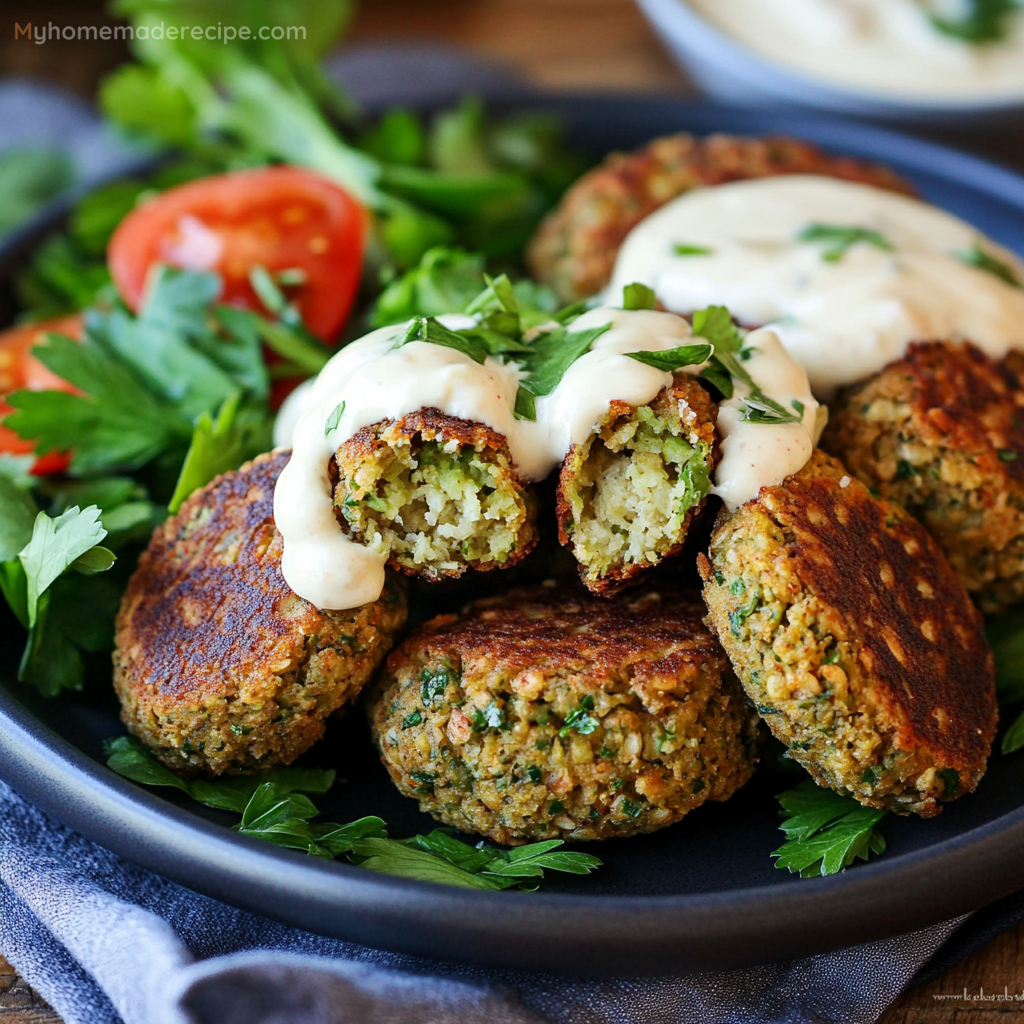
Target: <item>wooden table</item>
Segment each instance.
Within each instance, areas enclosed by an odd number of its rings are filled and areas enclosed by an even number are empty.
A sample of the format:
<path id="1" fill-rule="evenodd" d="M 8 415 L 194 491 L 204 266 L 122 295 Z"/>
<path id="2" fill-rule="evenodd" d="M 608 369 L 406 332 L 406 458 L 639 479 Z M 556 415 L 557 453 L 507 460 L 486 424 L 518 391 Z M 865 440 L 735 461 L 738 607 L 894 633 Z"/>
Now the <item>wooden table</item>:
<path id="1" fill-rule="evenodd" d="M 674 65 L 630 0 L 364 0 L 348 37 L 362 42 L 374 39 L 435 40 L 463 45 L 520 69 L 529 80 L 550 88 L 599 89 L 692 93 L 692 87 Z M 905 994 L 884 1015 L 878 1024 L 1006 1024 L 1024 1017 L 1024 1003 L 979 998 L 984 994 L 1024 993 L 1024 925 L 1001 937 L 933 983 Z M 0 44 L 0 71 L 39 74 L 91 95 L 98 76 L 117 61 L 117 50 L 94 47 L 85 49 L 53 43 L 43 47 Z M 60 1024 L 60 1019 L 0 957 L 0 1024 Z M 56 9 L 82 15 L 82 4 L 61 0 L 47 6 L 47 16 L 59 20 Z M 98 24 L 106 20 L 97 5 L 93 18 Z M 73 23 L 90 21 L 76 16 Z"/>

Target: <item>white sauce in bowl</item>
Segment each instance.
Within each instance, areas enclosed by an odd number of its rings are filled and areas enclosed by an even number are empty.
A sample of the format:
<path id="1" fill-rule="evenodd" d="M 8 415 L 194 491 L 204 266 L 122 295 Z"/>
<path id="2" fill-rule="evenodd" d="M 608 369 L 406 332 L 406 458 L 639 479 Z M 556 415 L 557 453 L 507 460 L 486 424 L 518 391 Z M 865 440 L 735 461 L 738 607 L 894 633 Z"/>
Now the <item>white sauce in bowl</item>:
<path id="1" fill-rule="evenodd" d="M 827 401 L 836 388 L 867 378 L 904 354 L 912 340 L 970 341 L 997 359 L 1024 344 L 1024 292 L 992 273 L 964 263 L 958 256 L 976 247 L 1024 281 L 1024 265 L 1015 255 L 981 236 L 973 227 L 952 215 L 920 201 L 866 185 L 815 176 L 783 176 L 694 190 L 673 200 L 640 223 L 623 242 L 607 294 L 619 295 L 624 284 L 636 281 L 649 285 L 667 308 L 685 314 L 712 304 L 725 305 L 740 323 L 769 325 L 807 373 L 816 394 Z M 837 261 L 825 259 L 831 243 L 800 240 L 799 235 L 814 223 L 877 232 L 887 247 L 860 240 L 849 246 Z M 678 245 L 709 250 L 707 255 L 677 255 Z"/>
<path id="2" fill-rule="evenodd" d="M 515 419 L 514 411 L 520 368 L 489 357 L 482 365 L 455 349 L 418 341 L 399 346 L 407 325 L 381 329 L 344 347 L 325 367 L 313 384 L 289 402 L 275 439 L 279 445 L 293 445 L 292 457 L 280 476 L 275 490 L 274 517 L 285 543 L 281 571 L 292 590 L 321 609 L 349 609 L 377 600 L 383 587 L 385 558 L 344 535 L 335 515 L 328 465 L 337 448 L 363 427 L 388 419 L 394 420 L 423 408 L 437 408 L 447 415 L 485 424 L 506 437 L 518 473 L 525 481 L 542 481 L 561 463 L 572 446 L 585 440 L 616 399 L 636 406 L 647 404 L 672 381 L 672 374 L 632 359 L 626 352 L 663 351 L 695 343 L 689 323 L 674 314 L 603 307 L 589 311 L 569 325 L 570 333 L 610 324 L 586 353 L 571 365 L 552 394 L 536 399 L 536 421 Z M 766 424 L 741 421 L 744 387 L 737 382 L 736 395 L 722 405 L 723 459 L 716 473 L 716 491 L 733 507 L 755 496 L 761 486 L 780 482 L 805 464 L 818 434 L 818 409 L 803 371 L 784 350 L 771 330 L 753 332 L 745 341 L 752 352 L 744 365 L 764 394 L 789 408 L 797 401 L 804 408 L 802 423 Z M 444 326 L 457 330 L 474 322 L 463 315 L 439 317 Z M 327 431 L 328 421 L 337 418 L 337 426 Z M 340 418 L 333 415 L 343 402 Z"/>
<path id="3" fill-rule="evenodd" d="M 943 33 L 932 23 L 929 14 L 959 22 L 968 10 L 967 0 L 687 0 L 701 16 L 750 49 L 782 65 L 837 86 L 847 86 L 868 93 L 922 100 L 941 100 L 952 104 L 982 101 L 1010 101 L 1024 97 L 1024 8 L 1007 16 L 1005 37 L 996 42 L 977 44 Z"/>

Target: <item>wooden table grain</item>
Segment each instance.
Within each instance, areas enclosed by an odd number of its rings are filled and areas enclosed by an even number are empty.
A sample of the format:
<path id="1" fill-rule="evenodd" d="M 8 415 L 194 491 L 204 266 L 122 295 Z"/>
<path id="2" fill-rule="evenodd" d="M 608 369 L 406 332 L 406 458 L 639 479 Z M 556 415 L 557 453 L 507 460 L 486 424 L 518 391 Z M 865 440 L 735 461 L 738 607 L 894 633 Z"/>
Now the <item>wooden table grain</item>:
<path id="1" fill-rule="evenodd" d="M 693 89 L 673 64 L 631 0 L 363 0 L 348 37 L 360 42 L 386 38 L 420 42 L 432 40 L 463 46 L 519 69 L 529 80 L 549 88 L 626 90 L 689 93 Z M 906 993 L 887 1010 L 878 1024 L 1006 1024 L 1024 1017 L 1024 924 L 1002 936 L 934 982 Z M 56 43 L 41 47 L 13 47 L 0 44 L 0 73 L 16 71 L 45 77 L 88 94 L 94 90 L 97 77 L 119 59 L 119 50 L 76 49 Z M 60 1024 L 60 1019 L 4 959 L 0 958 L 0 1024 Z M 81 12 L 81 4 L 56 0 L 46 13 L 56 18 L 58 9 Z M 94 16 L 98 23 L 104 20 L 97 3 Z"/>

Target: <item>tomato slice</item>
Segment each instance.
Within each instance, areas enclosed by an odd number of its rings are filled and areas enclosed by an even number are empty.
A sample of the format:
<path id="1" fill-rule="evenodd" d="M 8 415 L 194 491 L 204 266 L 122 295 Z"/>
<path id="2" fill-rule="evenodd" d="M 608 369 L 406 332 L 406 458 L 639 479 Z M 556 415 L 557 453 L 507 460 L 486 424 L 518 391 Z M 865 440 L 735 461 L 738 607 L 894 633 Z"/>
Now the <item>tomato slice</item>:
<path id="1" fill-rule="evenodd" d="M 53 373 L 31 354 L 30 349 L 44 340 L 44 335 L 50 332 L 65 334 L 76 339 L 82 338 L 83 324 L 81 315 L 76 314 L 56 319 L 19 326 L 0 333 L 0 419 L 15 410 L 2 399 L 12 391 L 21 389 L 38 390 L 56 390 L 77 394 L 79 390 Z M 33 441 L 20 438 L 14 431 L 0 423 L 0 453 L 19 455 L 31 453 L 34 447 Z M 46 475 L 61 472 L 68 466 L 69 457 L 66 453 L 51 452 L 37 458 L 31 472 L 36 475 Z"/>
<path id="2" fill-rule="evenodd" d="M 216 271 L 223 279 L 222 302 L 262 311 L 263 306 L 248 281 L 251 268 L 260 264 L 272 274 L 286 270 L 301 270 L 301 283 L 285 290 L 297 305 L 309 330 L 324 341 L 334 340 L 353 305 L 360 279 L 367 226 L 365 211 L 345 190 L 326 178 L 303 168 L 281 166 L 234 172 L 193 181 L 170 190 L 139 206 L 122 221 L 109 243 L 108 260 L 113 279 L 126 304 L 135 311 L 143 301 L 148 273 L 156 263 L 191 269 Z"/>

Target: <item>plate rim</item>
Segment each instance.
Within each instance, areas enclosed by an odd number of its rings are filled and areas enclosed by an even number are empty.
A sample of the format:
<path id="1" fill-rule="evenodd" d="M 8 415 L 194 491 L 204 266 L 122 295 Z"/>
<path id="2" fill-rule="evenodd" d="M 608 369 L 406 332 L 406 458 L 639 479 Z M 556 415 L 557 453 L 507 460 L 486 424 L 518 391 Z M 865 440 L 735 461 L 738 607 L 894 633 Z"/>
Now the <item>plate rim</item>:
<path id="1" fill-rule="evenodd" d="M 982 825 L 915 851 L 866 864 L 835 876 L 704 893 L 648 896 L 497 892 L 459 889 L 376 874 L 343 863 L 322 861 L 237 835 L 120 777 L 51 730 L 0 681 L 0 779 L 59 821 L 127 860 L 199 892 L 288 925 L 363 944 L 422 957 L 512 969 L 589 975 L 678 973 L 682 970 L 726 969 L 791 959 L 893 936 L 972 911 L 1024 887 L 1024 804 Z M 609 106 L 658 108 L 679 114 L 680 130 L 758 132 L 785 131 L 827 148 L 908 165 L 1024 209 L 1024 178 L 982 158 L 886 129 L 795 112 L 772 112 L 632 94 L 546 94 L 516 97 L 508 106 L 584 111 L 607 116 Z M 0 246 L 0 275 L 69 209 L 73 196 L 49 206 Z M 940 873 L 958 882 L 937 893 L 934 879 Z M 822 940 L 822 904 L 828 903 L 828 937 Z M 608 943 L 610 917 L 614 916 L 616 942 Z"/>

